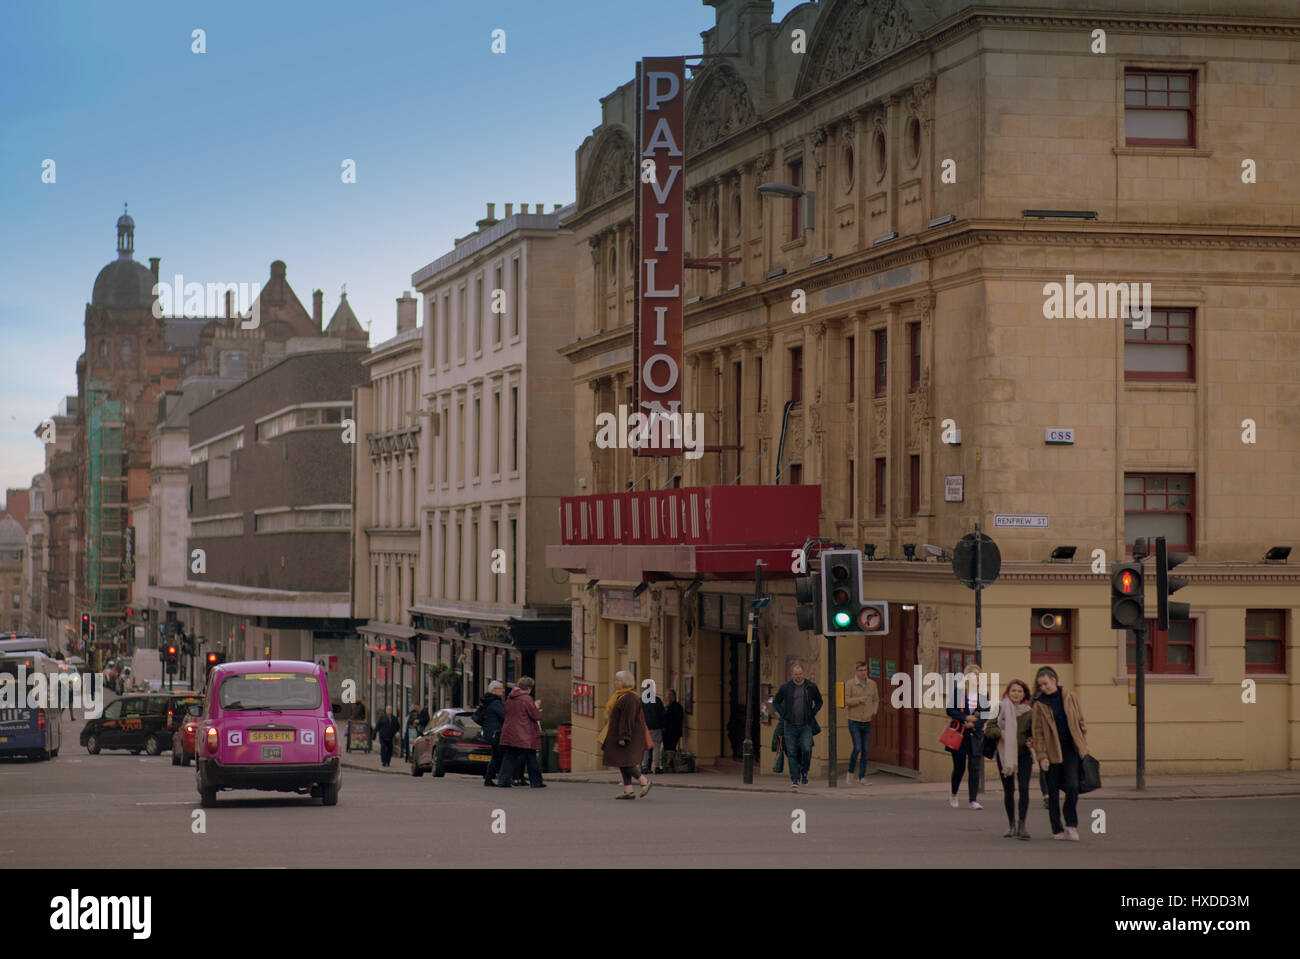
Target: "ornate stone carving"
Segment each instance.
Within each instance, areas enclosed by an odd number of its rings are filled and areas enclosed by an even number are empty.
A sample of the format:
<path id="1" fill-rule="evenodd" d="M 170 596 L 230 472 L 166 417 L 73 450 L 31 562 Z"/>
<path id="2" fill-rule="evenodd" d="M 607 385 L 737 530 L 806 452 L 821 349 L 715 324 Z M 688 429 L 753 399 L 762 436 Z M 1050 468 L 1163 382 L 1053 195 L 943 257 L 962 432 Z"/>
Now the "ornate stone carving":
<path id="1" fill-rule="evenodd" d="M 826 160 L 826 143 L 828 136 L 828 131 L 826 127 L 819 127 L 812 136 L 812 152 L 815 168 L 815 179 L 821 179 Z"/>
<path id="2" fill-rule="evenodd" d="M 593 268 L 598 268 L 600 263 L 602 236 L 601 234 L 596 234 L 588 237 L 588 241 Z"/>
<path id="3" fill-rule="evenodd" d="M 621 130 L 607 138 L 599 150 L 589 172 L 582 207 L 595 206 L 632 188 L 634 163 L 633 146 L 629 137 Z"/>
<path id="4" fill-rule="evenodd" d="M 688 153 L 699 153 L 720 140 L 747 127 L 756 120 L 756 114 L 744 82 L 734 70 L 724 66 L 716 69 L 705 78 L 698 94 L 694 95 L 688 108 L 686 139 Z"/>
<path id="5" fill-rule="evenodd" d="M 917 662 L 922 666 L 922 671 L 928 673 L 937 672 L 938 662 L 939 612 L 937 607 L 923 606 L 919 608 L 917 648 L 916 653 Z"/>
<path id="6" fill-rule="evenodd" d="M 871 421 L 871 445 L 874 455 L 879 455 L 885 450 L 887 438 L 886 419 L 886 412 L 884 404 L 873 405 Z"/>
<path id="7" fill-rule="evenodd" d="M 698 187 L 689 187 L 684 194 L 690 225 L 692 246 L 694 246 L 698 233 L 698 226 L 700 191 Z"/>
<path id="8" fill-rule="evenodd" d="M 755 168 L 757 173 L 760 177 L 765 174 L 773 168 L 775 155 L 774 151 L 767 151 L 759 155 L 755 163 Z"/>
<path id="9" fill-rule="evenodd" d="M 814 86 L 821 86 L 853 72 L 871 62 L 896 50 L 918 38 L 903 0 L 886 0 L 882 3 L 871 3 L 866 0 L 857 0 L 852 4 L 844 4 L 838 22 L 821 33 L 827 39 L 813 51 L 812 69 L 809 74 Z"/>

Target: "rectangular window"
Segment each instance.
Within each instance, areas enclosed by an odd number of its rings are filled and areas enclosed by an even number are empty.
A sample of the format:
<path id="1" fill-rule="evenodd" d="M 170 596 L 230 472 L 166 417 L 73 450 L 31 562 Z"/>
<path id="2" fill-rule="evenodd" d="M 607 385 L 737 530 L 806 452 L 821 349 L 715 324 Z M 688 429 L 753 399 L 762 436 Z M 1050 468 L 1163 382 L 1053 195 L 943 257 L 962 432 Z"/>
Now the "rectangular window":
<path id="1" fill-rule="evenodd" d="M 939 672 L 943 674 L 960 674 L 965 672 L 969 666 L 976 663 L 976 655 L 974 649 L 968 649 L 949 647 L 938 647 L 938 660 Z M 948 705 L 955 694 L 955 690 L 951 686 L 944 691 L 944 704 Z"/>
<path id="2" fill-rule="evenodd" d="M 428 369 L 436 369 L 437 363 L 439 330 L 440 318 L 437 311 L 437 299 L 435 295 L 428 300 L 426 311 L 430 318 L 430 354 L 428 358 Z"/>
<path id="3" fill-rule="evenodd" d="M 914 392 L 919 389 L 921 378 L 921 326 L 920 322 L 908 323 L 909 351 L 910 362 L 909 377 L 909 392 Z"/>
<path id="4" fill-rule="evenodd" d="M 1132 546 L 1136 538 L 1165 536 L 1170 550 L 1193 553 L 1195 542 L 1194 486 L 1192 474 L 1126 474 L 1124 482 L 1124 533 L 1127 550 L 1131 556 Z"/>
<path id="5" fill-rule="evenodd" d="M 504 303 L 500 301 L 504 298 L 503 279 L 503 269 L 498 265 L 494 270 L 494 284 L 492 292 L 490 307 L 492 311 L 493 321 L 493 344 L 500 347 L 502 341 L 502 313 L 498 306 L 499 302 L 504 309 Z"/>
<path id="6" fill-rule="evenodd" d="M 501 417 L 501 391 L 493 391 L 493 431 L 492 436 L 493 442 L 492 465 L 492 471 L 494 475 L 500 474 Z"/>
<path id="7" fill-rule="evenodd" d="M 1072 655 L 1072 637 L 1073 617 L 1069 609 L 1032 609 L 1031 614 L 1030 648 L 1031 652 L 1030 662 L 1036 664 L 1061 663 L 1070 663 Z"/>
<path id="8" fill-rule="evenodd" d="M 511 387 L 511 419 L 512 431 L 511 454 L 511 472 L 517 472 L 519 467 L 519 416 L 518 387 Z"/>
<path id="9" fill-rule="evenodd" d="M 1125 70 L 1125 141 L 1127 146 L 1195 146 L 1195 74 L 1138 70 Z"/>
<path id="10" fill-rule="evenodd" d="M 920 455 L 910 455 L 909 460 L 909 504 L 910 514 L 914 516 L 920 513 L 920 496 L 921 484 Z"/>
<path id="11" fill-rule="evenodd" d="M 440 432 L 441 480 L 443 485 L 447 486 L 449 482 L 449 440 L 450 436 L 448 411 L 444 409 L 440 413 Z"/>
<path id="12" fill-rule="evenodd" d="M 873 335 L 874 349 L 874 396 L 879 397 L 885 396 L 887 388 L 887 331 L 882 329 L 874 331 Z"/>
<path id="13" fill-rule="evenodd" d="M 1280 609 L 1247 609 L 1245 627 L 1245 667 L 1247 673 L 1282 674 L 1286 672 L 1285 655 L 1286 644 L 1285 611 Z"/>
<path id="14" fill-rule="evenodd" d="M 1152 309 L 1150 327 L 1143 329 L 1134 329 L 1132 320 L 1125 323 L 1124 363 L 1126 380 L 1160 380 L 1193 381 L 1195 377 L 1194 350 L 1194 315 L 1191 309 Z"/>
<path id="15" fill-rule="evenodd" d="M 517 575 L 519 564 L 517 557 L 518 544 L 517 529 L 517 519 L 510 519 L 510 550 L 507 556 L 510 572 L 511 592 L 508 602 L 513 605 L 519 602 L 518 596 Z"/>
<path id="16" fill-rule="evenodd" d="M 882 457 L 875 460 L 874 496 L 875 516 L 883 518 L 886 514 L 886 459 Z"/>
<path id="17" fill-rule="evenodd" d="M 790 218 L 790 240 L 796 240 L 802 238 L 802 232 L 800 220 L 801 206 L 804 198 L 796 197 L 791 199 Z M 797 187 L 802 187 L 802 171 L 803 167 L 802 158 L 787 163 L 787 178 L 790 185 Z"/>
<path id="18" fill-rule="evenodd" d="M 1169 631 L 1158 630 L 1155 618 L 1147 620 L 1146 671 L 1153 674 L 1195 674 L 1195 624 L 1191 621 L 1171 621 Z M 1128 673 L 1136 673 L 1136 645 L 1133 631 L 1126 630 L 1126 662 Z"/>
<path id="19" fill-rule="evenodd" d="M 500 602 L 501 598 L 500 579 L 499 575 L 494 572 L 490 574 L 491 587 L 489 593 L 493 602 Z M 491 547 L 494 553 L 500 547 L 500 522 L 494 518 L 491 523 Z"/>
<path id="20" fill-rule="evenodd" d="M 445 294 L 442 298 L 442 307 L 441 311 L 442 323 L 442 353 L 444 369 L 449 367 L 451 360 L 450 340 L 451 336 L 451 321 L 450 294 Z"/>
<path id="21" fill-rule="evenodd" d="M 467 292 L 463 285 L 458 292 L 458 308 L 457 331 L 458 342 L 457 353 L 459 362 L 464 362 L 466 357 L 468 323 L 467 306 Z"/>
<path id="22" fill-rule="evenodd" d="M 735 361 L 732 368 L 734 394 L 733 398 L 734 416 L 734 441 L 737 446 L 743 445 L 743 368 L 741 363 Z M 741 450 L 737 449 L 737 466 L 739 471 L 741 464 Z"/>
<path id="23" fill-rule="evenodd" d="M 789 349 L 790 358 L 791 384 L 790 399 L 797 404 L 802 402 L 802 366 L 803 352 L 801 347 Z"/>
<path id="24" fill-rule="evenodd" d="M 472 511 L 473 518 L 471 530 L 471 554 L 469 559 L 470 589 L 470 599 L 476 603 L 479 599 L 479 583 L 481 566 L 479 550 L 479 523 L 477 517 L 477 511 Z"/>
<path id="25" fill-rule="evenodd" d="M 519 334 L 520 324 L 519 325 L 521 296 L 520 279 L 520 259 L 516 256 L 512 261 L 512 301 L 510 323 L 511 336 L 516 338 Z"/>
<path id="26" fill-rule="evenodd" d="M 482 350 L 482 339 L 484 304 L 484 281 L 481 276 L 476 279 L 475 292 L 475 306 L 473 318 L 474 352 L 478 355 Z"/>
<path id="27" fill-rule="evenodd" d="M 756 412 L 761 412 L 763 403 L 764 392 L 763 387 L 764 381 L 763 377 L 764 367 L 764 360 L 762 355 L 757 356 L 756 373 Z"/>
<path id="28" fill-rule="evenodd" d="M 481 467 L 482 430 L 481 419 L 481 401 L 480 397 L 475 397 L 473 403 L 473 427 L 474 461 L 473 475 L 476 480 L 480 477 Z"/>
<path id="29" fill-rule="evenodd" d="M 846 340 L 846 346 L 848 393 L 848 402 L 851 404 L 855 402 L 856 394 L 856 368 L 855 337 L 849 336 Z"/>
<path id="30" fill-rule="evenodd" d="M 457 421 L 456 430 L 457 434 L 458 482 L 463 486 L 465 479 L 466 471 L 465 420 L 465 404 L 463 400 L 457 404 Z"/>

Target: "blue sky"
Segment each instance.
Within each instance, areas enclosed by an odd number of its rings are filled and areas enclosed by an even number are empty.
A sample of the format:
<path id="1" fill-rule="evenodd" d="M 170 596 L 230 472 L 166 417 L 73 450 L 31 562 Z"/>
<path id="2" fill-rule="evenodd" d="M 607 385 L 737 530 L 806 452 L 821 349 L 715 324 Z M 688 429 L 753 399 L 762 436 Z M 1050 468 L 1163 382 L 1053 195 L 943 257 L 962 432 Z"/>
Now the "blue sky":
<path id="1" fill-rule="evenodd" d="M 699 33 L 714 25 L 714 11 L 697 0 L 606 0 L 446 2 L 439 0 L 216 2 L 5 0 L 0 54 L 0 488 L 27 487 L 44 462 L 34 428 L 76 389 L 75 363 L 83 348 L 83 316 L 96 273 L 115 257 L 115 226 L 125 200 L 136 223 L 135 260 L 161 257 L 161 279 L 184 273 L 187 282 L 265 282 L 272 259 L 285 260 L 288 280 L 308 311 L 313 288 L 324 289 L 326 319 L 337 306 L 341 284 L 374 344 L 395 332 L 395 298 L 410 287 L 410 273 L 444 253 L 484 215 L 486 203 L 568 203 L 574 199 L 574 152 L 600 120 L 599 98 L 630 79 L 638 57 L 699 52 Z M 341 183 L 342 160 L 356 161 L 357 183 Z M 191 52 L 194 29 L 206 31 L 206 54 Z M 55 160 L 56 183 L 41 183 L 42 162 Z M 494 29 L 505 30 L 506 53 L 491 53 Z M 799 4 L 776 2 L 776 20 Z"/>

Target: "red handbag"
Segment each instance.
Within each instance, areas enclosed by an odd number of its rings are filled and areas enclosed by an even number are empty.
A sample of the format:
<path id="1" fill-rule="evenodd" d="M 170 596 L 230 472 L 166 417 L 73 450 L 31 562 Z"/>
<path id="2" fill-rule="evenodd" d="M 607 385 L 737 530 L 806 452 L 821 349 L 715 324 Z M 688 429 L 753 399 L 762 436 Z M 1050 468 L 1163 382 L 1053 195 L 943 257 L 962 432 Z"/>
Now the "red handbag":
<path id="1" fill-rule="evenodd" d="M 963 744 L 963 735 L 961 724 L 954 720 L 944 729 L 939 738 L 940 744 L 954 751 L 960 751 Z"/>
<path id="2" fill-rule="evenodd" d="M 654 746 L 653 739 L 648 728 L 648 727 L 642 726 L 645 733 L 645 748 L 652 751 Z"/>

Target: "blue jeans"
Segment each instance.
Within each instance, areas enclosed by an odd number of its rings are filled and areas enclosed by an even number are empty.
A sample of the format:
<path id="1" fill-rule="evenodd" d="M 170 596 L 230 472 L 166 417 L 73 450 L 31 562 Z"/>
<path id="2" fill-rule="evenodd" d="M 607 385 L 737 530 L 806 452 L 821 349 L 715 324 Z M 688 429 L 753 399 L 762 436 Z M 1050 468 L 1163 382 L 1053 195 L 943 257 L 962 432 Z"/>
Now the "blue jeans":
<path id="1" fill-rule="evenodd" d="M 783 734 L 788 767 L 792 783 L 798 783 L 801 776 L 806 776 L 810 768 L 813 745 L 813 733 L 810 725 L 794 725 L 786 722 Z"/>
<path id="2" fill-rule="evenodd" d="M 849 765 L 849 775 L 852 775 L 856 767 L 856 760 L 861 756 L 861 766 L 858 775 L 860 779 L 866 775 L 871 729 L 871 722 L 864 722 L 848 720 L 848 727 L 852 743 L 852 750 Z"/>

